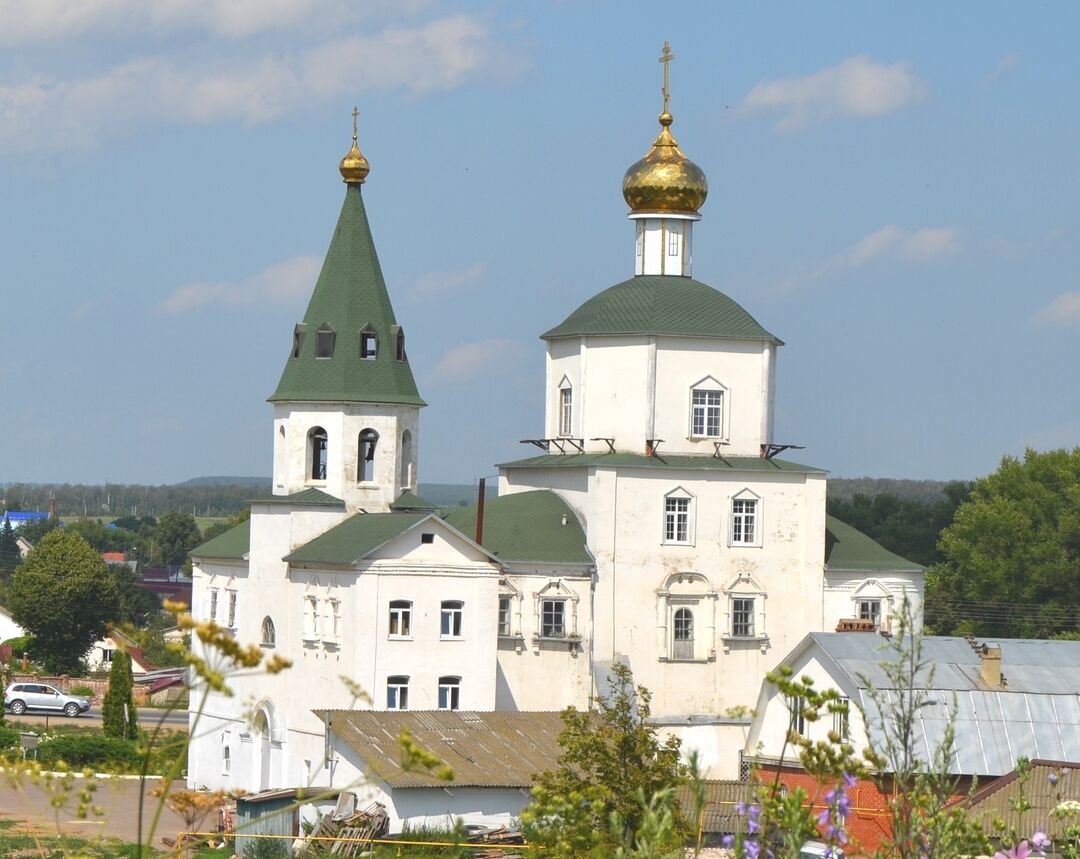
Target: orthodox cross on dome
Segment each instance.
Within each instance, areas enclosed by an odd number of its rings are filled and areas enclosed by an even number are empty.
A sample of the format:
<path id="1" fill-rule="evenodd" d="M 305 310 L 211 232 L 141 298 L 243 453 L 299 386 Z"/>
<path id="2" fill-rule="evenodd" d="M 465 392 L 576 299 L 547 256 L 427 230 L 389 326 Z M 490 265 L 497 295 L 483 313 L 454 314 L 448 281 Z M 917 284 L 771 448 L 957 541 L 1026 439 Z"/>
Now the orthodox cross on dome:
<path id="1" fill-rule="evenodd" d="M 359 112 L 358 107 L 354 105 L 352 112 L 353 124 L 353 140 L 356 141 L 358 140 L 358 120 Z"/>
<path id="2" fill-rule="evenodd" d="M 663 112 L 668 112 L 670 92 L 669 91 L 669 67 L 670 61 L 675 58 L 671 50 L 669 42 L 665 41 L 663 50 L 659 61 L 664 65 L 662 95 L 663 93 Z"/>

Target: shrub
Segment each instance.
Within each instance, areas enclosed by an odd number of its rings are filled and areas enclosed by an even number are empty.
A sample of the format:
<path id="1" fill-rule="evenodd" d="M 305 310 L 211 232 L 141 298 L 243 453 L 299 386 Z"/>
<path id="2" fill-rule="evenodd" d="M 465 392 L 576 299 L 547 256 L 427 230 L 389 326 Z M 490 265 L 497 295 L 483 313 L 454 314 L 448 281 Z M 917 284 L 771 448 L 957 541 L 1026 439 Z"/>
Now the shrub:
<path id="1" fill-rule="evenodd" d="M 141 767 L 141 757 L 134 741 L 98 735 L 63 735 L 44 740 L 38 746 L 38 759 L 41 763 L 51 765 L 61 761 L 74 768 L 92 767 L 120 771 L 135 771 Z"/>
<path id="2" fill-rule="evenodd" d="M 71 687 L 68 694 L 75 696 L 84 697 L 91 700 L 95 697 L 95 692 L 93 688 L 87 685 L 78 685 Z"/>
<path id="3" fill-rule="evenodd" d="M 20 731 L 14 728 L 4 727 L 0 727 L 0 753 L 8 751 L 14 748 L 18 748 L 20 744 Z"/>

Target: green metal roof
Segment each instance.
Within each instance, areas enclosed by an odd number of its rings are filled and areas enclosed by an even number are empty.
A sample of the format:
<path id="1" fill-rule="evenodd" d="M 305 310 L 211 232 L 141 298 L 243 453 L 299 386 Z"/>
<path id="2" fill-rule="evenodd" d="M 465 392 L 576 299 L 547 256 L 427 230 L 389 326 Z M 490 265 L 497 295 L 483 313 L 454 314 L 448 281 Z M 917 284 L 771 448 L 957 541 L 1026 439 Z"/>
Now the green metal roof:
<path id="1" fill-rule="evenodd" d="M 574 512 L 557 494 L 549 490 L 537 490 L 496 497 L 486 502 L 484 516 L 483 547 L 503 561 L 550 563 L 593 564 L 593 558 L 587 547 L 585 534 Z M 470 537 L 474 537 L 476 532 L 477 507 L 473 506 L 449 508 L 444 517 L 446 522 Z"/>
<path id="2" fill-rule="evenodd" d="M 353 516 L 306 544 L 298 548 L 284 558 L 286 562 L 339 565 L 349 565 L 357 563 L 377 548 L 403 533 L 411 527 L 432 514 L 426 513 L 361 513 Z"/>
<path id="3" fill-rule="evenodd" d="M 728 471 L 751 471 L 813 473 L 825 473 L 825 470 L 778 459 L 766 459 L 758 457 L 724 457 L 681 455 L 666 455 L 662 452 L 652 457 L 629 453 L 593 453 L 560 455 L 550 454 L 499 464 L 499 468 L 567 468 L 600 466 L 605 467 L 628 467 Z"/>
<path id="4" fill-rule="evenodd" d="M 825 562 L 828 569 L 836 571 L 896 572 L 905 571 L 922 571 L 924 568 L 891 552 L 860 531 L 832 516 L 826 516 L 826 539 Z"/>
<path id="5" fill-rule="evenodd" d="M 250 545 L 250 519 L 249 519 L 189 551 L 190 557 L 199 558 L 241 560 L 248 554 Z"/>
<path id="6" fill-rule="evenodd" d="M 395 500 L 389 505 L 391 510 L 407 512 L 412 511 L 429 511 L 431 512 L 439 510 L 439 505 L 433 503 L 425 499 L 411 491 L 406 490 Z"/>
<path id="7" fill-rule="evenodd" d="M 322 268 L 304 318 L 305 329 L 298 357 L 288 357 L 278 385 L 269 401 L 353 402 L 423 405 L 407 360 L 396 361 L 396 322 L 368 223 L 359 185 L 350 185 Z M 333 354 L 330 358 L 316 358 L 316 331 L 326 323 L 336 333 Z M 369 326 L 377 335 L 377 350 L 375 359 L 360 358 L 360 331 Z"/>
<path id="8" fill-rule="evenodd" d="M 636 276 L 596 295 L 577 308 L 564 322 L 541 335 L 541 340 L 586 335 L 646 335 L 650 334 L 764 340 L 781 343 L 776 337 L 764 329 L 750 314 L 731 298 L 701 282 L 682 276 Z"/>
<path id="9" fill-rule="evenodd" d="M 343 508 L 345 503 L 342 499 L 337 498 L 316 488 L 309 488 L 286 496 L 274 496 L 252 499 L 250 503 L 261 504 L 276 504 L 294 506 L 321 506 Z"/>

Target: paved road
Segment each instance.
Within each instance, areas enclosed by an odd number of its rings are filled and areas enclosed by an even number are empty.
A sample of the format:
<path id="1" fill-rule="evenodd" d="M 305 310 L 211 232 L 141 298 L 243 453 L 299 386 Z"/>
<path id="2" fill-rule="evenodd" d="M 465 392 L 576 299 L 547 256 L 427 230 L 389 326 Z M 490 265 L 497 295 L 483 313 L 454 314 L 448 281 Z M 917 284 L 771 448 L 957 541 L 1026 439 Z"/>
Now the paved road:
<path id="1" fill-rule="evenodd" d="M 27 713 L 18 717 L 8 713 L 5 717 L 9 725 L 16 726 L 23 724 L 79 724 L 88 722 L 99 725 L 101 721 L 101 711 L 98 707 L 73 719 L 58 713 Z M 185 730 L 188 725 L 188 712 L 184 710 L 165 710 L 144 708 L 138 711 L 138 719 L 144 729 L 150 729 L 159 724 L 173 730 Z"/>

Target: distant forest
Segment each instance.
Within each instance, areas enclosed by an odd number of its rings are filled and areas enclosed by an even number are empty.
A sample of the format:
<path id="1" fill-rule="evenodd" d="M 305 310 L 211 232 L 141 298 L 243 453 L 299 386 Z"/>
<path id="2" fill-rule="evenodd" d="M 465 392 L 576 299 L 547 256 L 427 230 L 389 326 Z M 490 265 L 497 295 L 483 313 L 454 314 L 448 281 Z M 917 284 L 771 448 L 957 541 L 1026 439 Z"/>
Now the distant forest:
<path id="1" fill-rule="evenodd" d="M 216 518 L 233 516 L 247 507 L 249 502 L 272 494 L 269 478 L 233 477 L 202 477 L 172 485 L 143 485 L 109 484 L 104 485 L 0 483 L 0 511 L 47 511 L 51 499 L 55 498 L 58 515 L 62 517 L 81 517 L 110 518 L 158 516 L 173 509 L 199 517 Z M 476 497 L 476 486 L 449 484 L 419 484 L 417 492 L 436 505 L 445 506 L 473 503 Z M 492 480 L 487 488 L 489 495 L 495 494 L 497 487 Z"/>

